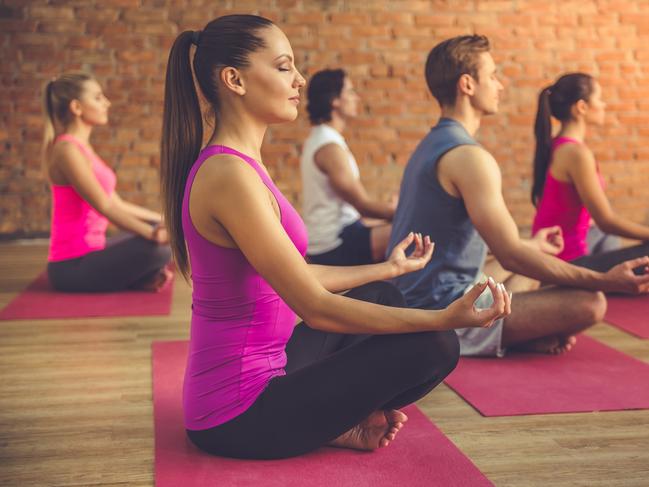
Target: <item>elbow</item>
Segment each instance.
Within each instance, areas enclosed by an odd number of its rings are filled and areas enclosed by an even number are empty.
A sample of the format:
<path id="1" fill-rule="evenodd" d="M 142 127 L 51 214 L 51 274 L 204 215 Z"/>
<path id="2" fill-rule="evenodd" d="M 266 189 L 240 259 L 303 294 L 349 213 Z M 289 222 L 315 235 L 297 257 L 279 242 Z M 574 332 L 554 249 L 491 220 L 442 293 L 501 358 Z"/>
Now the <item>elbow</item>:
<path id="1" fill-rule="evenodd" d="M 324 289 L 315 296 L 309 296 L 303 303 L 299 304 L 294 308 L 296 312 L 310 328 L 321 330 L 324 330 L 328 321 L 326 312 L 327 308 L 327 298 L 330 293 Z"/>
<path id="2" fill-rule="evenodd" d="M 605 233 L 616 233 L 616 227 L 614 223 L 614 218 L 611 216 L 604 216 L 606 217 L 599 216 L 595 217 L 594 215 L 593 219 L 595 223 L 600 230 Z"/>

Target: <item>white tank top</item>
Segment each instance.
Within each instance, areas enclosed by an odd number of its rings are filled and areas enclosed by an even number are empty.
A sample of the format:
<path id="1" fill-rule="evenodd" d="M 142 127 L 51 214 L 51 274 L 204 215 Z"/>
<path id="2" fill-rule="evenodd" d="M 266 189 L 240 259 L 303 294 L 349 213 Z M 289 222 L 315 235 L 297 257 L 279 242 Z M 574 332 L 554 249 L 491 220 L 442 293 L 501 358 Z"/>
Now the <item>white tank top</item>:
<path id="1" fill-rule="evenodd" d="M 303 216 L 308 232 L 308 243 L 307 254 L 315 255 L 327 252 L 339 246 L 343 241 L 338 237 L 342 229 L 361 218 L 357 210 L 338 196 L 330 184 L 327 175 L 320 170 L 315 163 L 314 156 L 319 149 L 328 144 L 335 143 L 342 147 L 348 155 L 349 166 L 355 178 L 359 179 L 359 170 L 357 164 L 342 135 L 335 129 L 325 124 L 321 124 L 313 127 L 303 146 L 300 164 L 301 168 L 303 199 Z"/>

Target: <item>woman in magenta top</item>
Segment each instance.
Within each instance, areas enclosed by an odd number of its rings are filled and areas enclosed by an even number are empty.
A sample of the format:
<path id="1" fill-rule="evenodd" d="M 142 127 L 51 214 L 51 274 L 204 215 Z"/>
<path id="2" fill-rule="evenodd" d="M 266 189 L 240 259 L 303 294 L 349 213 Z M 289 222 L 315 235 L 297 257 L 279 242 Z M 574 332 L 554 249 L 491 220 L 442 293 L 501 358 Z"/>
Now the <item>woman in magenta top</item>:
<path id="1" fill-rule="evenodd" d="M 594 234 L 601 233 L 598 229 L 608 234 L 642 240 L 649 240 L 649 227 L 630 221 L 614 212 L 604 192 L 604 182 L 593 154 L 584 142 L 588 128 L 593 125 L 599 126 L 604 123 L 606 105 L 603 101 L 601 86 L 591 75 L 580 73 L 571 73 L 562 76 L 552 85 L 544 89 L 540 94 L 535 126 L 536 145 L 532 194 L 532 200 L 537 209 L 533 224 L 533 233 L 544 227 L 559 225 L 563 232 L 564 250 L 557 256 L 569 262 L 589 255 L 590 241 Z M 639 256 L 647 254 L 647 248 L 640 246 L 633 250 L 627 249 L 595 258 L 602 264 L 606 262 L 604 269 L 629 258 L 636 251 Z M 558 135 L 553 140 L 551 134 L 551 115 L 561 123 Z M 593 262 L 592 257 L 582 263 Z"/>
<path id="2" fill-rule="evenodd" d="M 51 184 L 52 200 L 51 233 L 48 260 L 48 278 L 56 290 L 72 292 L 105 292 L 133 288 L 159 290 L 170 277 L 170 273 L 165 267 L 171 256 L 165 228 L 161 224 L 161 214 L 123 201 L 115 191 L 116 176 L 112 169 L 95 153 L 89 141 L 93 128 L 107 123 L 109 103 L 96 80 L 86 73 L 67 73 L 47 83 L 44 96 L 46 122 L 43 151 L 46 173 Z M 131 233 L 106 242 L 106 230 L 109 222 Z"/>
<path id="3" fill-rule="evenodd" d="M 407 418 L 399 409 L 428 393 L 454 368 L 459 353 L 454 327 L 487 326 L 510 311 L 509 297 L 503 286 L 488 280 L 442 311 L 405 309 L 403 297 L 393 285 L 377 281 L 422 268 L 431 257 L 433 246 L 429 239 L 411 233 L 392 253 L 387 262 L 350 268 L 309 265 L 303 260 L 308 239 L 302 219 L 274 184 L 261 157 L 261 145 L 269 124 L 295 120 L 303 78 L 296 68 L 292 48 L 284 33 L 269 20 L 254 15 L 230 15 L 213 20 L 201 31 L 185 31 L 178 36 L 170 52 L 166 76 L 161 165 L 165 215 L 178 268 L 186 277 L 190 271 L 193 286 L 191 331 L 183 391 L 184 421 L 188 436 L 199 448 L 214 454 L 246 458 L 280 458 L 301 454 L 326 445 L 368 450 L 389 445 Z M 203 118 L 192 74 L 210 108 L 208 126 L 216 127 L 203 150 Z M 472 303 L 488 285 L 495 298 L 493 307 L 478 310 Z M 297 314 L 305 321 L 294 326 Z M 406 256 L 406 248 L 413 244 L 414 250 Z"/>

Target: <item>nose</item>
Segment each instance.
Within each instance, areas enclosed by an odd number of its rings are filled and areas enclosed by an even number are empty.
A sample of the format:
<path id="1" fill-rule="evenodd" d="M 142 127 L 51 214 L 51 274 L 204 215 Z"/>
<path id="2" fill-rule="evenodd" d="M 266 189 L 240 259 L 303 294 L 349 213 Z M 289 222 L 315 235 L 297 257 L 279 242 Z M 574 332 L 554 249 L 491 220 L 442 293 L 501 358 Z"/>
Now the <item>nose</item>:
<path id="1" fill-rule="evenodd" d="M 306 83 L 306 81 L 305 79 L 300 72 L 296 69 L 296 74 L 295 85 L 298 89 L 304 87 Z"/>

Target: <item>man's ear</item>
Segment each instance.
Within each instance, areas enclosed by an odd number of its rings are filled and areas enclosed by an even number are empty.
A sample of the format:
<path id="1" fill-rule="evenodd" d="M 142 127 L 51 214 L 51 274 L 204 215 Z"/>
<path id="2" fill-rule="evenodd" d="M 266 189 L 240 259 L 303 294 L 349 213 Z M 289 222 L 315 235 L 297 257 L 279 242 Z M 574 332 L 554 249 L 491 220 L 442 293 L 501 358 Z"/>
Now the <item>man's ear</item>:
<path id="1" fill-rule="evenodd" d="M 338 96 L 332 100 L 332 108 L 338 108 L 340 105 L 340 97 Z"/>
<path id="2" fill-rule="evenodd" d="M 79 100 L 75 99 L 70 102 L 69 107 L 70 112 L 75 116 L 81 116 L 82 112 L 81 104 Z"/>
<path id="3" fill-rule="evenodd" d="M 241 96 L 245 95 L 246 91 L 244 81 L 239 70 L 233 67 L 226 67 L 221 70 L 220 75 L 220 80 L 222 81 L 226 88 Z"/>
<path id="4" fill-rule="evenodd" d="M 475 81 L 471 75 L 465 73 L 461 75 L 457 83 L 457 88 L 458 94 L 464 94 L 470 96 L 474 94 L 475 90 Z"/>

